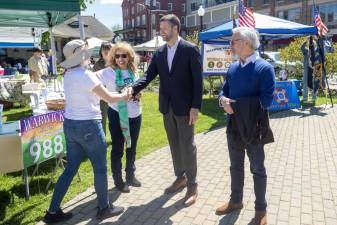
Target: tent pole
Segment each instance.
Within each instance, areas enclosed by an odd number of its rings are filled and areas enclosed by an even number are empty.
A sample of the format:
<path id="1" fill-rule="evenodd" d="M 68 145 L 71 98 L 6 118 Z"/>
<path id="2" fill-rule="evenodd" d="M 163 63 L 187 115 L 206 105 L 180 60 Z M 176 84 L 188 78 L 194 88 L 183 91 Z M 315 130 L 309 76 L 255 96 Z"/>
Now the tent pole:
<path id="1" fill-rule="evenodd" d="M 52 27 L 49 27 L 50 40 L 52 52 L 52 73 L 54 77 L 55 80 L 57 76 L 56 61 L 56 52 L 55 41 L 54 37 L 52 33 Z M 56 88 L 54 84 L 54 86 L 54 91 L 57 91 L 55 90 Z"/>
<path id="2" fill-rule="evenodd" d="M 80 39 L 83 40 L 85 39 L 85 35 L 84 28 L 82 21 L 81 15 L 79 11 L 78 16 L 79 27 L 80 33 Z"/>

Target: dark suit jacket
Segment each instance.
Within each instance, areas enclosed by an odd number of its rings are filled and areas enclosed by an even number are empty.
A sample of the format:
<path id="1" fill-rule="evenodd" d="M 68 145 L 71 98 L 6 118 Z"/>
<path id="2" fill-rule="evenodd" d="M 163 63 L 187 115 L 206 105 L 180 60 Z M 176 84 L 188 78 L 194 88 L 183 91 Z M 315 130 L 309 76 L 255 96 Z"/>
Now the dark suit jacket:
<path id="1" fill-rule="evenodd" d="M 184 116 L 189 115 L 190 108 L 196 108 L 200 110 L 202 99 L 202 73 L 201 58 L 198 47 L 189 42 L 181 39 L 177 47 L 172 64 L 171 71 L 169 71 L 167 60 L 167 45 L 160 47 L 154 54 L 151 62 L 144 76 L 137 81 L 133 86 L 134 94 L 135 95 L 148 85 L 158 74 L 160 78 L 159 97 L 159 109 L 161 113 L 166 114 L 169 109 L 169 104 L 171 104 L 174 114 L 178 116 Z"/>
<path id="2" fill-rule="evenodd" d="M 244 97 L 236 99 L 236 102 L 232 103 L 231 105 L 233 109 L 234 113 L 229 116 L 229 121 L 227 127 L 227 133 L 231 135 L 236 143 L 241 148 L 245 148 L 249 144 L 265 144 L 269 143 L 274 142 L 273 132 L 272 131 L 269 124 L 269 115 L 267 109 L 263 108 L 260 102 L 259 97 Z"/>

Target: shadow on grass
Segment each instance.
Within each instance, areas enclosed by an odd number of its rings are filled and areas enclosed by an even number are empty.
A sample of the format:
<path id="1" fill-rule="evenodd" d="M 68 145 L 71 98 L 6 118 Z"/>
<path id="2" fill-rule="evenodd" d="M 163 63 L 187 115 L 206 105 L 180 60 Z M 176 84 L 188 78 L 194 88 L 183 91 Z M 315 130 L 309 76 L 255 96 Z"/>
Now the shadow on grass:
<path id="1" fill-rule="evenodd" d="M 9 205 L 11 200 L 11 196 L 8 191 L 2 191 L 4 190 L 0 191 L 0 221 L 2 221 L 5 217 L 6 213 L 6 209 L 8 205 Z"/>
<path id="2" fill-rule="evenodd" d="M 40 204 L 41 203 L 36 203 L 32 205 L 23 209 L 11 216 L 7 219 L 4 221 L 0 221 L 2 225 L 25 225 L 35 223 L 35 221 L 33 220 L 24 222 L 24 223 L 22 222 L 25 218 L 26 213 L 28 213 L 28 211 L 32 210 Z"/>
<path id="3" fill-rule="evenodd" d="M 30 182 L 29 186 L 29 190 L 30 196 L 33 196 L 38 194 L 45 193 L 45 189 L 49 181 L 49 178 L 44 178 L 36 177 Z M 14 194 L 20 198 L 25 198 L 25 185 L 22 181 L 22 183 L 15 185 L 8 191 L 13 194 Z M 54 188 L 55 183 L 53 181 L 47 190 L 53 190 Z"/>
<path id="4" fill-rule="evenodd" d="M 226 117 L 222 108 L 219 107 L 218 99 L 216 98 L 204 98 L 202 104 L 201 113 L 212 118 L 216 120 L 216 122 L 211 125 L 209 129 L 210 131 L 223 126 L 226 125 Z"/>

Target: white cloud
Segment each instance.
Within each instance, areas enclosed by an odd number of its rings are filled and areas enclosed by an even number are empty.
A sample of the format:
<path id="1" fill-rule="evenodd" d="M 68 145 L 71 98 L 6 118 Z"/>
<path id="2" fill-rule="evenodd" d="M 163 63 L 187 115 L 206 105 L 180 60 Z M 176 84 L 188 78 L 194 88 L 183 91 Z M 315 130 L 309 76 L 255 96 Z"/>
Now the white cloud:
<path id="1" fill-rule="evenodd" d="M 100 3 L 103 4 L 120 4 L 124 1 L 122 0 L 100 0 Z"/>

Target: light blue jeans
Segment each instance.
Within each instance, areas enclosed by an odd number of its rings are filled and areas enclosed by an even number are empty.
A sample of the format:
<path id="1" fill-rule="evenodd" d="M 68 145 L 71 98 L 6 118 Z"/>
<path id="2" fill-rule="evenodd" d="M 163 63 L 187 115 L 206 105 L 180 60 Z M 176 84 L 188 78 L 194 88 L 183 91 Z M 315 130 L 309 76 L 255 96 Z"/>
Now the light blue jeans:
<path id="1" fill-rule="evenodd" d="M 96 193 L 97 193 L 98 205 L 100 209 L 107 207 L 109 203 L 108 195 L 107 174 L 106 156 L 107 148 L 101 120 L 73 120 L 65 119 L 63 127 L 64 127 L 64 131 L 67 149 L 67 162 L 66 167 L 63 173 L 59 178 L 56 184 L 49 210 L 50 213 L 57 212 L 64 197 L 72 181 L 78 170 L 84 155 L 87 155 L 92 165 L 94 173 L 94 185 Z"/>

